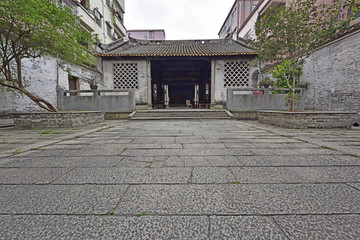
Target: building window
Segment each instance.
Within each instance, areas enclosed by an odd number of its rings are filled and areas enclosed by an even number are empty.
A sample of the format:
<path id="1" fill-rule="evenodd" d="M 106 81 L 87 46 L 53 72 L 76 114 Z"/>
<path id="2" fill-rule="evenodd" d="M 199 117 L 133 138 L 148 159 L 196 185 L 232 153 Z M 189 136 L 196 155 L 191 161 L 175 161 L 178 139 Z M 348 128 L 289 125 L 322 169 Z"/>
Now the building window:
<path id="1" fill-rule="evenodd" d="M 110 23 L 111 22 L 106 21 L 106 25 L 107 33 L 109 36 L 112 36 L 112 27 Z"/>
<path id="2" fill-rule="evenodd" d="M 68 75 L 69 90 L 79 90 L 79 78 L 71 75 Z M 77 96 L 77 93 L 70 93 L 70 96 Z"/>
<path id="3" fill-rule="evenodd" d="M 151 39 L 155 38 L 155 34 L 154 31 L 149 31 L 149 38 Z"/>
<path id="4" fill-rule="evenodd" d="M 253 4 L 251 7 L 251 12 L 256 8 L 257 4 Z"/>
<path id="5" fill-rule="evenodd" d="M 125 90 L 134 89 L 138 89 L 138 74 L 137 63 L 119 63 L 113 65 L 114 83 L 114 89 L 120 89 Z"/>
<path id="6" fill-rule="evenodd" d="M 95 20 L 98 25 L 98 26 L 102 27 L 101 20 L 102 16 L 98 9 L 96 7 L 94 10 L 94 14 Z"/>
<path id="7" fill-rule="evenodd" d="M 226 62 L 225 64 L 224 83 L 224 87 L 234 88 L 249 87 L 249 67 L 248 62 L 237 62 L 233 61 L 235 62 Z"/>
<path id="8" fill-rule="evenodd" d="M 80 0 L 80 5 L 81 5 L 86 9 L 88 10 L 90 6 L 89 5 L 89 0 Z"/>

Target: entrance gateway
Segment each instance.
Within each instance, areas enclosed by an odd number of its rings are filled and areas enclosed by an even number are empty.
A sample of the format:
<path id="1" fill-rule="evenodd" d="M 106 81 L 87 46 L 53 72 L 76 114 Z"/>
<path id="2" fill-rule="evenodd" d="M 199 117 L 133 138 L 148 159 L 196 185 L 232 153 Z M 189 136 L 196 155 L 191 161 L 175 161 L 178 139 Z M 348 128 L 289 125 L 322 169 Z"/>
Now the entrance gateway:
<path id="1" fill-rule="evenodd" d="M 251 86 L 250 77 L 253 71 L 248 62 L 255 58 L 256 54 L 252 49 L 248 48 L 244 42 L 227 39 L 205 40 L 148 41 L 144 40 L 137 40 L 130 38 L 129 41 L 123 42 L 119 41 L 108 45 L 105 51 L 97 55 L 102 58 L 104 85 L 107 89 L 135 90 L 136 109 L 177 108 L 193 107 L 198 108 L 223 108 L 226 104 L 226 88 L 245 88 Z"/>
<path id="2" fill-rule="evenodd" d="M 211 67 L 210 61 L 180 58 L 173 60 L 157 60 L 151 61 L 152 91 L 152 98 L 153 108 L 182 107 L 188 107 L 190 106 L 195 107 L 210 106 L 210 99 Z"/>

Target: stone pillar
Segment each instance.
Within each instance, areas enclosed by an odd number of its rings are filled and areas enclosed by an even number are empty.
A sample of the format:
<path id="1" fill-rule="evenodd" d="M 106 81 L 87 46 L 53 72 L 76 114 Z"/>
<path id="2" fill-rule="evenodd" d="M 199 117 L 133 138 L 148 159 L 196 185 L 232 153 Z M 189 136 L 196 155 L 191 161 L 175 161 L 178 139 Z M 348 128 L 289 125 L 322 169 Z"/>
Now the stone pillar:
<path id="1" fill-rule="evenodd" d="M 151 68 L 151 64 L 150 60 L 147 60 L 147 109 L 152 109 L 152 85 Z"/>
<path id="2" fill-rule="evenodd" d="M 216 71 L 215 66 L 215 60 L 211 60 L 211 76 L 210 93 L 210 107 L 213 108 L 215 107 L 215 69 Z"/>

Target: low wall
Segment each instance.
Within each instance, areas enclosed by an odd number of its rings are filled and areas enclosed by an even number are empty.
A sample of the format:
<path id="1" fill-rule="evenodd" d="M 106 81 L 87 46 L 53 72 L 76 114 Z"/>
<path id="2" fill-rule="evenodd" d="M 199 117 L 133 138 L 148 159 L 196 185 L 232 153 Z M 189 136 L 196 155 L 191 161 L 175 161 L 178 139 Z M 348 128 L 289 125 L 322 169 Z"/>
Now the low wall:
<path id="1" fill-rule="evenodd" d="M 258 120 L 258 112 L 256 111 L 232 111 L 231 113 L 233 114 L 233 118 L 241 120 Z"/>
<path id="2" fill-rule="evenodd" d="M 60 112 L 56 113 L 44 112 L 39 113 L 13 113 L 12 116 L 14 120 L 15 128 L 22 129 L 29 129 L 36 128 L 40 129 L 51 128 L 70 128 L 77 127 L 85 125 L 97 123 L 104 122 L 104 117 L 105 113 L 101 112 Z"/>
<path id="3" fill-rule="evenodd" d="M 264 111 L 260 111 L 258 114 L 258 123 L 268 124 L 280 127 L 289 128 L 351 128 L 357 113 L 351 112 L 286 112 Z"/>
<path id="4" fill-rule="evenodd" d="M 60 110 L 83 111 L 91 111 L 124 112 L 131 112 L 135 110 L 135 91 L 111 90 L 60 90 L 58 96 L 58 102 Z M 72 94 L 77 96 L 68 96 Z"/>
<path id="5" fill-rule="evenodd" d="M 241 111 L 264 110 L 286 110 L 289 108 L 285 102 L 285 94 L 271 94 L 270 91 L 287 91 L 290 89 L 272 89 L 250 88 L 245 88 L 241 89 L 227 89 L 227 108 L 231 111 Z M 300 93 L 300 98 L 295 107 L 296 110 L 304 110 L 304 100 L 303 93 L 302 89 L 299 89 Z M 260 91 L 264 94 L 251 94 L 256 91 Z"/>
<path id="6" fill-rule="evenodd" d="M 128 119 L 128 115 L 132 113 L 130 112 L 106 112 L 105 115 L 105 120 L 117 120 Z"/>

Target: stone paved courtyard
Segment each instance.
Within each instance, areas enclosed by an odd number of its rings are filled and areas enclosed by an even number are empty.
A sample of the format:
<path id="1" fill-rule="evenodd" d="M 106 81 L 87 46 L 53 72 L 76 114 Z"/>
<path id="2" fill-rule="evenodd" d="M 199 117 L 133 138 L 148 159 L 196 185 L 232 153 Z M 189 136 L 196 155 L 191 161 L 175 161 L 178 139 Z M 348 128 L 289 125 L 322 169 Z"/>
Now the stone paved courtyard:
<path id="1" fill-rule="evenodd" d="M 0 129 L 0 157 L 0 239 L 360 239 L 360 129 L 342 130 L 290 130 L 234 120 L 185 121 L 119 121 L 107 122 L 107 126 L 77 130 L 69 135 L 43 139 L 33 131 L 27 132 L 28 138 L 21 151 L 14 150 L 8 143 L 7 137 L 11 136 L 13 141 L 23 136 L 14 130 Z"/>

